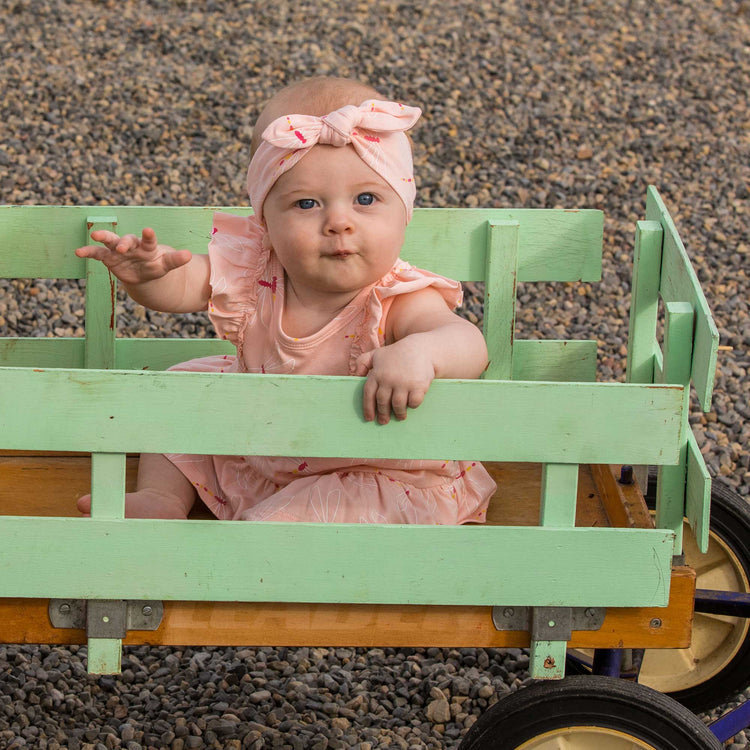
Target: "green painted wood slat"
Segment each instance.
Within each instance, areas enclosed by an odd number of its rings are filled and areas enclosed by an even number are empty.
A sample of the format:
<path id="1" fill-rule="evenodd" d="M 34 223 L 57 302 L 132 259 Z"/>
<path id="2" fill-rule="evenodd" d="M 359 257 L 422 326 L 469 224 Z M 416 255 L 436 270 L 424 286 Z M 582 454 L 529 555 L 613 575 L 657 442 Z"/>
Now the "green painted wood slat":
<path id="1" fill-rule="evenodd" d="M 560 528 L 573 527 L 575 523 L 579 466 L 575 464 L 564 464 L 544 463 L 542 471 L 542 482 L 540 520 L 540 525 L 547 527 L 556 527 Z"/>
<path id="2" fill-rule="evenodd" d="M 122 454 L 91 453 L 91 491 L 93 500 L 91 510 L 91 517 L 98 520 L 105 519 L 124 519 L 126 470 L 126 456 Z M 87 640 L 88 650 L 87 669 L 90 674 L 107 674 L 120 672 L 122 649 L 122 638 L 106 638 L 89 636 Z M 104 564 L 104 558 L 100 558 L 99 565 Z M 91 618 L 91 611 L 86 615 Z"/>
<path id="3" fill-rule="evenodd" d="M 693 306 L 685 302 L 666 302 L 665 308 L 664 349 L 664 363 L 662 374 L 664 382 L 684 384 L 685 388 L 683 395 L 684 403 L 683 413 L 685 422 L 679 449 L 679 461 L 673 466 L 660 466 L 658 475 L 656 509 L 656 525 L 661 528 L 672 528 L 675 532 L 675 555 L 682 555 L 682 533 L 685 508 L 685 489 L 688 435 L 691 431 L 687 423 L 689 408 L 689 392 L 690 368 L 693 340 L 692 336 L 694 315 Z"/>
<path id="4" fill-rule="evenodd" d="M 513 370 L 513 350 L 515 330 L 515 316 L 519 245 L 519 226 L 517 222 L 489 222 L 487 239 L 487 260 L 485 278 L 484 314 L 482 328 L 487 343 L 489 363 L 483 377 L 487 379 L 511 379 Z"/>
<path id="5" fill-rule="evenodd" d="M 525 340 L 515 339 L 512 379 L 517 380 L 569 381 L 590 382 L 595 381 L 596 369 L 597 342 L 585 340 Z M 126 369 L 162 371 L 175 364 L 194 358 L 220 354 L 232 355 L 236 349 L 231 343 L 217 339 L 119 338 L 115 344 L 115 368 Z M 84 338 L 45 338 L 23 337 L 0 339 L 0 366 L 10 367 L 55 368 L 84 368 Z"/>
<path id="6" fill-rule="evenodd" d="M 542 471 L 541 504 L 540 511 L 540 525 L 545 528 L 573 528 L 575 524 L 579 467 L 574 464 L 560 464 L 544 463 Z M 530 650 L 530 675 L 536 679 L 561 679 L 565 673 L 565 656 L 567 648 L 567 642 L 563 640 L 546 640 L 532 639 Z M 532 613 L 532 621 L 544 614 L 537 611 Z"/>
<path id="7" fill-rule="evenodd" d="M 709 411 L 717 363 L 719 335 L 704 294 L 675 225 L 656 189 L 650 186 L 647 193 L 646 212 L 647 220 L 659 222 L 664 230 L 660 292 L 665 302 L 686 302 L 692 305 L 695 313 L 691 378 L 698 394 L 703 411 Z"/>
<path id="8" fill-rule="evenodd" d="M 84 363 L 86 368 L 110 369 L 115 366 L 116 311 L 116 296 L 117 280 L 101 262 L 91 259 L 86 259 L 85 332 Z M 87 217 L 87 226 L 88 232 L 99 230 L 117 231 L 117 222 L 115 217 Z M 93 242 L 89 236 L 88 241 Z"/>
<path id="9" fill-rule="evenodd" d="M 654 353 L 657 347 L 656 341 L 663 230 L 658 222 L 639 221 L 636 226 L 633 273 L 629 327 L 626 381 L 636 383 L 654 383 Z"/>
<path id="10" fill-rule="evenodd" d="M 704 553 L 708 551 L 710 523 L 711 489 L 712 480 L 694 435 L 691 430 L 688 434 L 685 501 L 685 514 L 692 529 L 700 552 Z"/>
<path id="11" fill-rule="evenodd" d="M 629 385 L 620 383 L 530 383 L 522 381 L 435 381 L 425 402 L 404 421 L 381 425 L 364 422 L 361 415 L 363 378 L 315 376 L 232 374 L 82 370 L 31 370 L 23 368 L 0 368 L 0 434 L 4 448 L 101 452 L 155 452 L 415 458 L 524 461 L 547 461 L 555 463 L 675 463 L 685 439 L 682 433 L 685 406 L 682 386 Z M 222 430 L 195 430 L 195 425 L 222 424 Z"/>
<path id="12" fill-rule="evenodd" d="M 92 504 L 91 516 L 100 519 L 124 519 L 125 499 L 126 463 L 126 455 L 122 453 L 99 453 L 91 454 L 91 490 L 94 500 Z"/>
<path id="13" fill-rule="evenodd" d="M 53 338 L 39 337 L 9 337 L 0 339 L 0 366 L 29 367 L 84 368 L 85 338 L 79 338 L 57 337 Z"/>
<path id="14" fill-rule="evenodd" d="M 673 535 L 667 530 L 594 528 L 548 529 L 537 527 L 382 525 L 206 521 L 105 520 L 64 518 L 0 517 L 4 542 L 0 550 L 3 597 L 38 597 L 190 600 L 199 601 L 268 601 L 537 606 L 665 606 L 668 597 Z"/>
<path id="15" fill-rule="evenodd" d="M 597 210 L 529 209 L 415 209 L 413 220 L 407 228 L 403 257 L 415 265 L 464 281 L 485 280 L 487 221 L 517 221 L 521 227 L 519 234 L 519 281 L 598 281 L 601 277 L 603 214 Z M 85 278 L 85 262 L 73 254 L 74 248 L 87 243 L 86 224 L 88 216 L 107 214 L 117 218 L 117 233 L 139 233 L 145 225 L 154 228 L 161 240 L 178 248 L 187 248 L 194 252 L 205 253 L 210 237 L 211 218 L 214 210 L 223 210 L 242 215 L 252 213 L 246 208 L 111 206 L 97 211 L 95 207 L 51 206 L 0 206 L 0 277 L 33 278 Z"/>

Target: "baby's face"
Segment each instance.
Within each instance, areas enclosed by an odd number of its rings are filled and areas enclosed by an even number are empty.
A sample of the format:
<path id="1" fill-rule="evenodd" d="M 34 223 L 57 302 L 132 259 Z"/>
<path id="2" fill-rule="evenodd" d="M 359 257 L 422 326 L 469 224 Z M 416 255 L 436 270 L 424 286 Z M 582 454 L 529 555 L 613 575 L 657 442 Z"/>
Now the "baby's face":
<path id="1" fill-rule="evenodd" d="M 359 158 L 351 146 L 339 147 L 316 145 L 297 164 L 278 179 L 264 201 L 263 213 L 271 244 L 297 294 L 304 292 L 327 295 L 352 294 L 375 282 L 388 272 L 397 259 L 404 240 L 405 209 L 400 198 L 385 181 Z"/>

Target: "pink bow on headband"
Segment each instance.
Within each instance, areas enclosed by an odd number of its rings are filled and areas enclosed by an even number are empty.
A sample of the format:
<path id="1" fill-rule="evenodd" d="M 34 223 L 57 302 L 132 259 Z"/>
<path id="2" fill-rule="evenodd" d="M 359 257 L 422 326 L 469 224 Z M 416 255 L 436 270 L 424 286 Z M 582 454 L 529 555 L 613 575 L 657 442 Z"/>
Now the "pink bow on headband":
<path id="1" fill-rule="evenodd" d="M 279 118 L 271 123 L 263 133 L 263 140 L 281 148 L 294 150 L 308 147 L 317 143 L 341 146 L 354 142 L 358 137 L 369 143 L 377 143 L 379 139 L 377 133 L 389 133 L 408 130 L 414 125 L 422 112 L 417 108 L 409 107 L 393 102 L 372 100 L 364 102 L 361 106 L 347 105 L 322 117 L 302 115 L 292 115 Z M 356 128 L 367 130 L 368 134 L 357 132 Z"/>
<path id="2" fill-rule="evenodd" d="M 358 106 L 347 105 L 322 117 L 294 114 L 277 118 L 263 131 L 262 140 L 248 168 L 248 192 L 257 217 L 262 219 L 262 205 L 269 191 L 279 177 L 294 166 L 314 145 L 319 144 L 341 147 L 351 144 L 360 158 L 386 181 L 400 197 L 405 206 L 407 223 L 410 219 L 416 191 L 414 183 L 411 148 L 405 132 L 414 125 L 421 113 L 420 109 L 388 101 L 369 100 Z"/>

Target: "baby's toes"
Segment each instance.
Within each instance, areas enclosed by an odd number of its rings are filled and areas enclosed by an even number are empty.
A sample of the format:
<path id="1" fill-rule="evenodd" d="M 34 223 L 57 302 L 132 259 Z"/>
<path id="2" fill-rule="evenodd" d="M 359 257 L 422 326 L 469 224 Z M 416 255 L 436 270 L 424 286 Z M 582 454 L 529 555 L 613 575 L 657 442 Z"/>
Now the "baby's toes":
<path id="1" fill-rule="evenodd" d="M 85 515 L 90 515 L 91 507 L 91 496 L 92 495 L 88 494 L 83 496 L 78 499 L 76 503 L 78 511 Z"/>

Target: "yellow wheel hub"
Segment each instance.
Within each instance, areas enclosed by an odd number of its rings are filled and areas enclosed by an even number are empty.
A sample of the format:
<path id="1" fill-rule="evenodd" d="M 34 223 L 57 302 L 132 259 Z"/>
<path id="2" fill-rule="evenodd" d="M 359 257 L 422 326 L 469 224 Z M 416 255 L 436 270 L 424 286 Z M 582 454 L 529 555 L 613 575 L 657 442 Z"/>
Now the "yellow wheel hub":
<path id="1" fill-rule="evenodd" d="M 591 726 L 559 728 L 543 734 L 522 744 L 516 750 L 657 750 L 654 746 L 630 735 L 613 729 Z"/>

